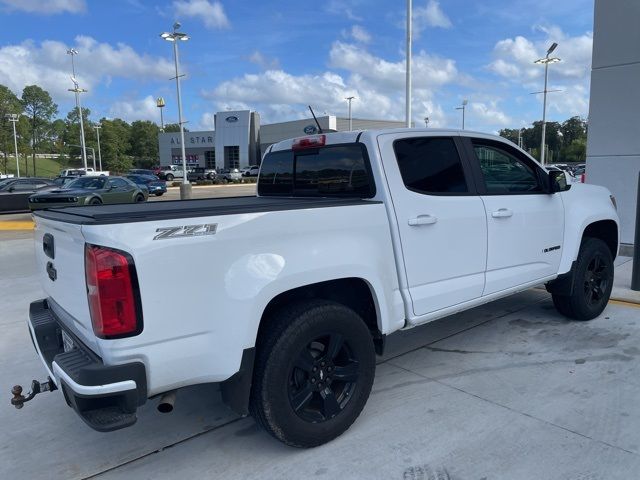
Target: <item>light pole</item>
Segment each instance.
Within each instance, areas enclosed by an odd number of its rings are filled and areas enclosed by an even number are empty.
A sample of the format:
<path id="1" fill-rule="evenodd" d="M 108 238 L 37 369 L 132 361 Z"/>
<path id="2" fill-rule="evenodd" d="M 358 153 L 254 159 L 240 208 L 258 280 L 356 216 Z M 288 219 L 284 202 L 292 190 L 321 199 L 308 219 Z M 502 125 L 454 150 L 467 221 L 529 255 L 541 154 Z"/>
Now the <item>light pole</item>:
<path id="1" fill-rule="evenodd" d="M 406 127 L 411 128 L 411 113 L 412 91 L 411 65 L 412 61 L 412 0 L 407 0 L 407 5 L 406 48 L 406 110 L 405 114 L 406 118 Z"/>
<path id="2" fill-rule="evenodd" d="M 67 89 L 70 91 L 75 93 L 76 107 L 78 112 L 80 123 L 81 137 L 80 139 L 82 147 L 82 155 L 84 164 L 85 172 L 87 168 L 87 161 L 85 144 L 85 140 L 83 120 L 83 116 L 81 107 L 80 96 L 79 94 L 87 92 L 87 90 L 79 88 L 78 82 L 76 79 L 74 58 L 78 53 L 77 49 L 71 49 L 67 50 L 67 54 L 71 56 L 72 64 L 72 75 L 71 79 L 74 84 L 74 89 Z M 95 157 L 93 162 L 95 163 Z M 95 169 L 95 164 L 94 165 L 94 171 Z"/>
<path id="3" fill-rule="evenodd" d="M 185 146 L 181 96 L 179 66 L 178 41 L 187 41 L 189 38 L 187 34 L 177 31 L 181 25 L 178 21 L 173 24 L 173 32 L 165 32 L 160 35 L 165 40 L 173 43 L 175 70 L 175 75 L 177 94 L 179 120 L 181 141 L 181 149 L 183 172 L 183 180 L 180 189 L 181 199 L 187 199 L 191 197 L 191 186 L 188 180 L 187 172 Z"/>
<path id="4" fill-rule="evenodd" d="M 101 152 L 100 143 L 100 136 L 99 132 L 102 127 L 101 125 L 97 125 L 93 127 L 96 131 L 97 139 L 98 152 L 99 162 L 99 168 L 101 172 L 102 170 Z"/>
<path id="5" fill-rule="evenodd" d="M 16 124 L 19 120 L 19 114 L 6 114 L 5 116 L 13 125 L 14 146 L 15 150 L 16 162 L 16 173 L 18 178 L 20 177 L 19 164 L 16 129 Z"/>
<path id="6" fill-rule="evenodd" d="M 548 80 L 548 67 L 550 63 L 556 63 L 561 61 L 561 58 L 551 57 L 550 59 L 550 54 L 557 48 L 558 44 L 554 42 L 547 51 L 546 56 L 543 58 L 537 60 L 533 63 L 540 64 L 544 64 L 545 68 L 543 98 L 543 109 L 542 128 L 540 156 L 540 160 L 541 164 L 545 165 L 545 154 L 546 132 L 546 105 L 548 89 L 547 90 Z"/>
<path id="7" fill-rule="evenodd" d="M 349 131 L 353 131 L 352 118 L 352 101 L 357 97 L 353 96 L 350 96 L 345 98 L 348 102 L 348 109 L 349 127 Z"/>
<path id="8" fill-rule="evenodd" d="M 161 132 L 164 132 L 163 110 L 165 106 L 165 101 L 163 97 L 158 97 L 156 101 L 156 104 L 160 111 L 161 123 Z"/>
<path id="9" fill-rule="evenodd" d="M 425 127 L 428 128 L 430 120 L 431 119 L 427 116 L 424 117 Z"/>
<path id="10" fill-rule="evenodd" d="M 462 130 L 466 129 L 465 128 L 465 113 L 466 107 L 468 103 L 468 99 L 467 101 L 466 99 L 462 101 L 462 105 L 460 107 L 456 107 L 456 110 L 462 110 Z"/>

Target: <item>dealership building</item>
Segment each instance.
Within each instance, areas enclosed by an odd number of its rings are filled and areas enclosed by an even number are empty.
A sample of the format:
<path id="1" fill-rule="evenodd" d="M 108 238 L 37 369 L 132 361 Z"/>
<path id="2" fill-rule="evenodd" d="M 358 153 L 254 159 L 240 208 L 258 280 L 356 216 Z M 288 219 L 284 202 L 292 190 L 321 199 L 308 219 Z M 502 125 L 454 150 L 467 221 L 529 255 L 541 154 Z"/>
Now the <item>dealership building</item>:
<path id="1" fill-rule="evenodd" d="M 616 196 L 621 224 L 621 244 L 634 244 L 636 212 L 636 199 L 640 166 L 640 31 L 640 2 L 625 0 L 595 0 L 595 15 L 587 157 L 586 182 L 606 186 Z"/>
<path id="2" fill-rule="evenodd" d="M 258 165 L 263 154 L 269 146 L 282 140 L 318 133 L 315 120 L 311 118 L 271 124 L 261 125 L 259 113 L 247 110 L 219 112 L 215 114 L 215 131 L 203 131 L 185 132 L 185 146 L 187 165 L 218 169 L 241 168 L 252 165 Z M 159 153 L 161 166 L 182 164 L 181 155 L 180 133 L 159 133 Z M 388 128 L 402 128 L 405 124 L 401 121 L 367 120 L 352 118 L 353 130 Z M 329 115 L 316 118 L 324 132 L 349 131 L 349 119 Z"/>

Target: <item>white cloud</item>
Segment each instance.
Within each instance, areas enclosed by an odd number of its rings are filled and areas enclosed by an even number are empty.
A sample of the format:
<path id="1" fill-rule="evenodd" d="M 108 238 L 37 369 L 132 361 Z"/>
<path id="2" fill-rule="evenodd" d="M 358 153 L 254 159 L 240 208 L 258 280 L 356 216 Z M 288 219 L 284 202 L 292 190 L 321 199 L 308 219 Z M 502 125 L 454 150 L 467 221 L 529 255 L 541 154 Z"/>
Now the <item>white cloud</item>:
<path id="1" fill-rule="evenodd" d="M 71 61 L 66 52 L 69 46 L 57 41 L 46 40 L 38 44 L 32 41 L 25 41 L 19 44 L 0 47 L 0 77 L 6 85 L 19 95 L 25 85 L 37 84 L 50 92 L 56 102 L 68 99 L 71 94 L 66 90 L 73 86 L 70 79 L 71 71 Z M 172 73 L 173 65 L 169 60 L 138 53 L 131 47 L 122 43 L 115 45 L 100 43 L 91 37 L 77 36 L 73 46 L 79 53 L 75 58 L 77 76 L 81 87 L 89 90 L 89 95 L 99 82 L 109 83 L 112 78 L 124 78 L 139 81 L 154 79 L 168 79 Z"/>
<path id="2" fill-rule="evenodd" d="M 361 26 L 357 25 L 353 25 L 349 33 L 352 38 L 357 41 L 361 43 L 367 44 L 371 42 L 372 38 L 369 32 Z"/>
<path id="3" fill-rule="evenodd" d="M 414 8 L 413 13 L 413 25 L 416 33 L 418 34 L 427 27 L 449 28 L 453 25 L 451 21 L 441 8 L 438 0 L 429 0 L 426 5 L 427 6 Z"/>
<path id="4" fill-rule="evenodd" d="M 4 6 L 10 11 L 22 11 L 30 13 L 43 14 L 55 14 L 67 12 L 70 13 L 82 13 L 86 11 L 86 5 L 85 0 L 4 0 L 0 0 L 0 4 Z"/>
<path id="5" fill-rule="evenodd" d="M 589 77 L 590 73 L 593 38 L 592 33 L 588 32 L 582 35 L 571 37 L 564 34 L 560 28 L 554 26 L 548 27 L 537 26 L 536 30 L 543 32 L 546 38 L 537 41 L 533 41 L 523 36 L 501 40 L 494 46 L 494 54 L 495 60 L 488 65 L 489 69 L 499 75 L 516 82 L 528 82 L 542 78 L 545 69 L 540 65 L 533 64 L 535 60 L 544 57 L 548 48 L 552 42 L 556 42 L 560 45 L 551 55 L 560 57 L 562 62 L 551 67 L 555 78 L 568 79 L 585 79 Z"/>
<path id="6" fill-rule="evenodd" d="M 337 41 L 332 46 L 330 53 L 330 63 L 332 67 L 346 70 L 361 77 L 378 88 L 385 91 L 404 89 L 406 68 L 404 59 L 394 62 L 389 61 L 373 55 L 360 46 Z M 430 89 L 457 81 L 458 71 L 453 60 L 427 54 L 422 50 L 413 55 L 412 71 L 415 88 L 425 88 Z"/>
<path id="7" fill-rule="evenodd" d="M 217 29 L 228 28 L 230 23 L 225 13 L 223 5 L 219 1 L 197 0 L 178 0 L 173 2 L 175 13 L 179 18 L 194 18 L 201 19 L 207 28 Z"/>
<path id="8" fill-rule="evenodd" d="M 312 105 L 318 114 L 326 113 L 346 117 L 348 107 L 344 97 L 353 95 L 357 97 L 353 104 L 353 116 L 362 118 L 402 120 L 404 116 L 404 60 L 390 61 L 373 55 L 362 46 L 336 41 L 330 51 L 330 66 L 340 72 L 329 70 L 321 73 L 296 75 L 280 70 L 271 70 L 257 74 L 247 74 L 221 83 L 211 91 L 203 92 L 205 98 L 212 100 L 214 109 L 251 109 L 260 111 L 264 123 L 308 117 L 307 105 Z M 459 80 L 459 75 L 454 61 L 418 52 L 414 61 L 415 81 L 413 95 L 414 122 L 418 125 L 424 125 L 423 119 L 426 114 L 430 116 L 431 126 L 447 126 L 447 117 L 442 108 L 434 99 L 434 90 Z M 206 124 L 204 117 L 200 123 Z"/>
<path id="9" fill-rule="evenodd" d="M 113 104 L 110 109 L 109 112 L 112 117 L 124 119 L 128 122 L 131 122 L 137 120 L 149 120 L 159 124 L 160 122 L 159 113 L 156 100 L 150 95 L 142 99 L 130 101 L 118 101 Z"/>
<path id="10" fill-rule="evenodd" d="M 249 61 L 267 70 L 272 69 L 279 69 L 279 60 L 276 58 L 269 58 L 260 52 L 261 51 L 255 50 L 248 58 Z"/>
<path id="11" fill-rule="evenodd" d="M 470 102 L 467 108 L 468 110 L 468 118 L 472 123 L 482 125 L 486 128 L 493 127 L 498 130 L 510 126 L 514 121 L 498 107 L 496 102 L 490 102 L 486 103 L 482 102 Z"/>
<path id="12" fill-rule="evenodd" d="M 558 47 L 551 55 L 561 58 L 561 62 L 549 66 L 549 90 L 563 90 L 559 92 L 550 93 L 548 97 L 548 107 L 551 112 L 556 112 L 561 118 L 577 115 L 584 116 L 588 115 L 589 89 L 593 35 L 589 32 L 573 37 L 566 34 L 557 26 L 535 26 L 534 31 L 543 33 L 544 37 L 534 41 L 522 36 L 501 40 L 494 46 L 494 59 L 486 68 L 517 87 L 523 87 L 531 92 L 543 90 L 544 66 L 533 63 L 536 59 L 543 58 L 552 42 L 558 42 Z M 542 95 L 538 95 L 538 101 L 542 102 Z"/>

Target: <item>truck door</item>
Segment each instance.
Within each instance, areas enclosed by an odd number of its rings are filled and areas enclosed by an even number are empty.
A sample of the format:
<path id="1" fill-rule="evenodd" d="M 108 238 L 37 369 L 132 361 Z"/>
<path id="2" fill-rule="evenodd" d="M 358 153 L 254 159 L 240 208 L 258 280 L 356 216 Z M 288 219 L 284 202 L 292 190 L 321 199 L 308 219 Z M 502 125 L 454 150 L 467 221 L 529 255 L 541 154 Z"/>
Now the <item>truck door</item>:
<path id="1" fill-rule="evenodd" d="M 488 247 L 485 295 L 497 292 L 557 274 L 561 257 L 564 231 L 564 208 L 560 194 L 549 194 L 544 184 L 547 175 L 540 166 L 518 149 L 500 141 L 473 138 L 463 140 L 471 143 L 472 166 L 477 173 L 477 184 L 486 209 L 488 230 Z"/>
<path id="2" fill-rule="evenodd" d="M 460 153 L 462 144 L 457 136 L 422 136 L 413 133 L 379 135 L 378 141 L 384 168 L 395 211 L 403 255 L 407 284 L 413 307 L 414 315 L 419 316 L 481 297 L 484 288 L 487 247 L 487 222 L 483 202 L 475 192 L 471 171 Z"/>

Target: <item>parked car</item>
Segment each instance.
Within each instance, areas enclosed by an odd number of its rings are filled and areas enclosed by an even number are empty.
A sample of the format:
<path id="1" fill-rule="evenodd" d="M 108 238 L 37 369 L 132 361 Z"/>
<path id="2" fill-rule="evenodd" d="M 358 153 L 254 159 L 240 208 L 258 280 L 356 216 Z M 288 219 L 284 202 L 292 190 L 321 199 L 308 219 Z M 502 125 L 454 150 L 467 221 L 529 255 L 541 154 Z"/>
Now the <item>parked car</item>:
<path id="1" fill-rule="evenodd" d="M 160 172 L 156 175 L 161 179 L 168 181 L 172 181 L 176 178 L 183 178 L 183 171 L 182 166 L 174 165 L 170 165 L 168 166 L 164 166 L 160 167 Z M 188 170 L 187 173 L 188 176 Z"/>
<path id="2" fill-rule="evenodd" d="M 62 389 L 67 403 L 94 429 L 108 431 L 133 425 L 138 407 L 158 396 L 160 409 L 171 410 L 176 388 L 205 383 L 219 383 L 223 401 L 241 415 L 253 414 L 258 424 L 280 441 L 298 447 L 314 447 L 342 435 L 358 417 L 368 399 L 375 376 L 376 354 L 383 355 L 387 338 L 397 332 L 406 338 L 411 328 L 545 283 L 559 313 L 574 320 L 589 320 L 601 315 L 609 299 L 619 241 L 619 221 L 612 195 L 604 186 L 566 184 L 563 172 L 545 170 L 536 160 L 501 137 L 465 131 L 394 129 L 321 134 L 275 143 L 263 159 L 255 197 L 218 198 L 34 212 L 36 264 L 46 297 L 31 304 L 28 317 L 31 337 L 49 378 L 44 387 Z M 207 300 L 195 302 L 167 301 L 167 279 L 172 279 L 170 298 Z M 20 396 L 13 403 L 22 407 Z"/>
<path id="3" fill-rule="evenodd" d="M 223 169 L 219 171 L 217 175 L 217 179 L 221 180 L 226 183 L 227 182 L 239 181 L 243 179 L 239 169 L 235 168 L 233 169 Z"/>
<path id="4" fill-rule="evenodd" d="M 53 179 L 53 182 L 57 188 L 60 188 L 77 179 L 79 177 L 75 176 L 60 176 Z"/>
<path id="5" fill-rule="evenodd" d="M 249 166 L 242 174 L 243 177 L 257 177 L 259 173 L 259 166 Z"/>
<path id="6" fill-rule="evenodd" d="M 5 174 L 1 172 L 0 173 L 0 180 L 5 179 L 9 179 L 14 178 L 14 174 Z"/>
<path id="7" fill-rule="evenodd" d="M 59 176 L 109 176 L 110 172 L 108 171 L 97 171 L 90 167 L 85 169 L 84 168 L 68 169 L 62 170 L 59 174 Z"/>
<path id="8" fill-rule="evenodd" d="M 25 177 L 19 178 L 11 178 L 0 180 L 0 212 L 15 212 L 28 211 L 29 207 L 28 198 L 34 193 L 45 188 L 56 186 L 54 182 L 45 178 Z"/>
<path id="9" fill-rule="evenodd" d="M 136 183 L 124 177 L 110 176 L 84 176 L 69 183 L 62 188 L 34 194 L 29 197 L 29 209 L 35 210 L 74 206 L 111 204 L 120 203 L 138 203 L 146 201 L 148 197 L 148 191 L 139 187 Z"/>
<path id="10" fill-rule="evenodd" d="M 141 175 L 153 176 L 158 177 L 153 169 L 131 169 L 127 172 L 130 174 Z"/>
<path id="11" fill-rule="evenodd" d="M 130 174 L 125 177 L 131 180 L 139 186 L 147 189 L 148 193 L 157 196 L 161 196 L 167 192 L 166 182 L 159 179 L 154 175 L 142 175 Z"/>
<path id="12" fill-rule="evenodd" d="M 204 179 L 212 180 L 216 178 L 217 174 L 216 170 L 202 167 L 194 167 L 189 170 L 188 175 L 188 181 L 206 180 Z"/>

